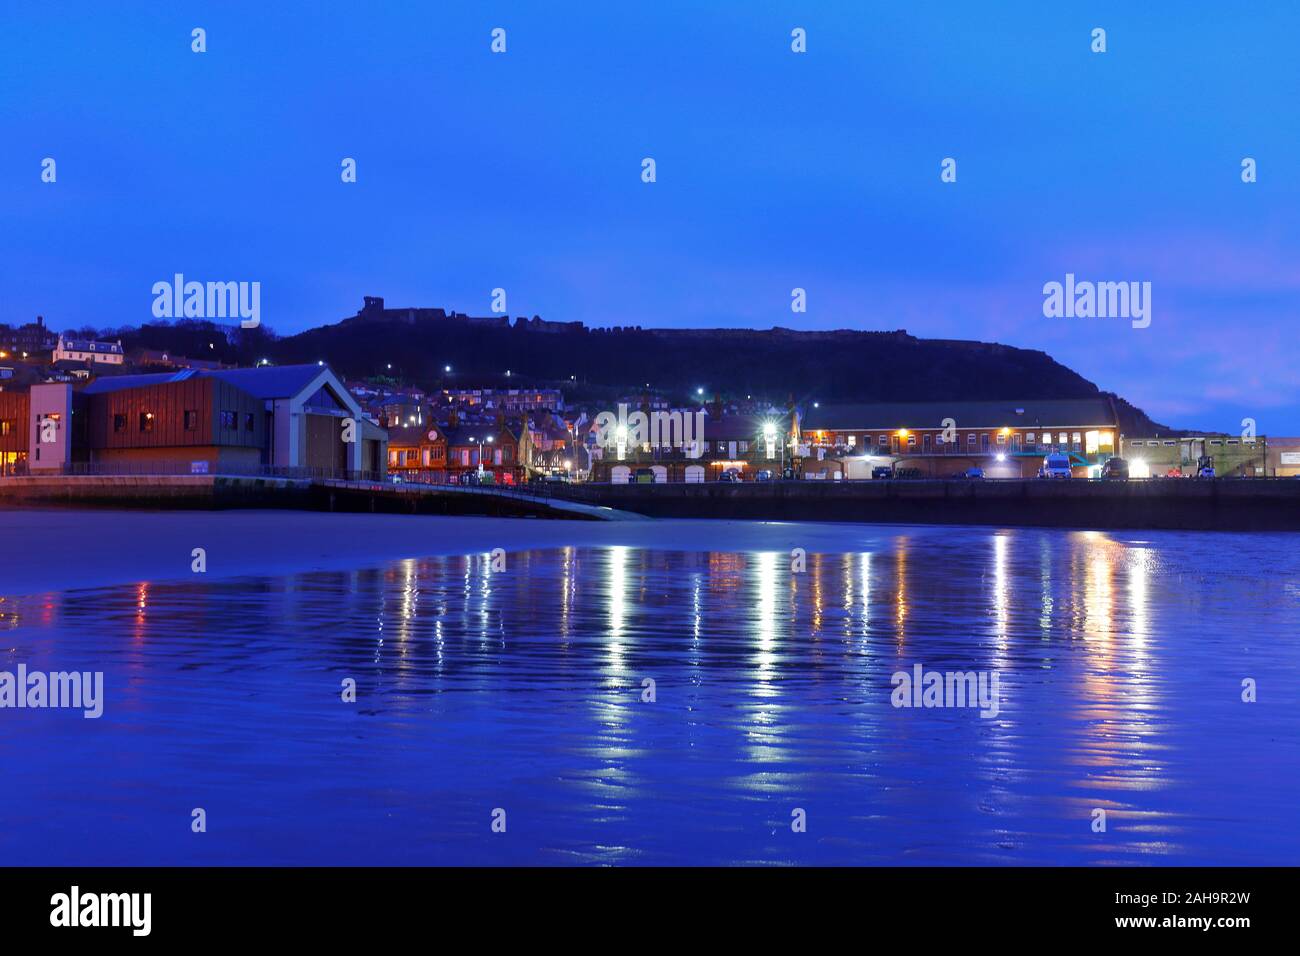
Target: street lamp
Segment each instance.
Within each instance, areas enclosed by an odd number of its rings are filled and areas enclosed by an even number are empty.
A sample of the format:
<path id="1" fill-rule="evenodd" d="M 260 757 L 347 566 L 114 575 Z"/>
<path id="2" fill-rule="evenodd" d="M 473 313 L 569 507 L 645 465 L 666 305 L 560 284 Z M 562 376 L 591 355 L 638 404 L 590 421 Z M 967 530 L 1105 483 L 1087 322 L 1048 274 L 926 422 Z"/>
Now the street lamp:
<path id="1" fill-rule="evenodd" d="M 484 472 L 483 464 L 483 445 L 485 440 L 488 445 L 492 444 L 495 436 L 489 435 L 484 439 L 477 440 L 478 450 L 478 471 L 480 475 Z M 470 441 L 476 441 L 471 436 Z"/>
<path id="2" fill-rule="evenodd" d="M 777 428 L 775 422 L 767 421 L 763 427 L 763 434 L 767 447 L 767 456 L 769 459 L 774 457 L 774 448 L 777 436 Z M 784 477 L 784 444 L 782 444 L 780 453 L 779 466 L 779 474 Z"/>

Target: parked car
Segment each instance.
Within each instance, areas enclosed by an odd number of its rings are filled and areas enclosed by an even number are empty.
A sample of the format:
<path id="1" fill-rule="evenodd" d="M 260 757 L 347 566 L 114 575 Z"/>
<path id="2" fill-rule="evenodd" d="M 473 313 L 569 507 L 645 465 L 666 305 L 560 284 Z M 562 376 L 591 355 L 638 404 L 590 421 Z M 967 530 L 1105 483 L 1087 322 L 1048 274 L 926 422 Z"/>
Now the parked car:
<path id="1" fill-rule="evenodd" d="M 755 476 L 755 481 L 772 481 L 774 478 L 773 472 L 769 470 L 759 470 Z"/>
<path id="2" fill-rule="evenodd" d="M 894 468 L 892 477 L 898 479 L 919 479 L 923 477 L 921 469 L 913 467 L 905 468 Z"/>
<path id="3" fill-rule="evenodd" d="M 737 482 L 742 481 L 741 473 L 738 469 L 732 468 L 723 471 L 719 476 L 719 481 L 730 482 Z"/>
<path id="4" fill-rule="evenodd" d="M 634 474 L 634 483 L 639 484 L 652 484 L 656 481 L 653 470 L 649 468 L 637 468 Z"/>
<path id="5" fill-rule="evenodd" d="M 1038 478 L 1071 478 L 1072 474 L 1068 455 L 1057 452 L 1047 454 L 1038 472 Z"/>
<path id="6" fill-rule="evenodd" d="M 1180 478 L 1184 477 L 1180 468 L 1176 467 L 1169 468 L 1164 477 L 1169 478 Z"/>
<path id="7" fill-rule="evenodd" d="M 1118 457 L 1112 457 L 1106 461 L 1103 465 L 1099 476 L 1104 479 L 1129 479 L 1129 467 L 1128 463 L 1125 459 Z"/>
<path id="8" fill-rule="evenodd" d="M 894 469 L 890 466 L 878 466 L 872 469 L 871 475 L 872 479 L 890 479 L 894 477 Z"/>
<path id="9" fill-rule="evenodd" d="M 985 478 L 983 468 L 976 466 L 967 469 L 961 473 L 961 477 L 968 479 L 980 479 Z"/>

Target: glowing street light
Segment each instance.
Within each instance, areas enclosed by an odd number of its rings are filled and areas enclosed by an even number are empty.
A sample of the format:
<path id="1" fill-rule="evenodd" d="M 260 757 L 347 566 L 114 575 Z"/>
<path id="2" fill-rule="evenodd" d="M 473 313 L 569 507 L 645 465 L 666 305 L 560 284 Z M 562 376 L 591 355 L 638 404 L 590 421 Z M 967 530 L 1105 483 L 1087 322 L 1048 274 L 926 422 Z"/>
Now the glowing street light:
<path id="1" fill-rule="evenodd" d="M 763 425 L 763 434 L 766 446 L 766 457 L 769 459 L 776 457 L 776 443 L 777 429 L 775 423 L 768 421 Z"/>
<path id="2" fill-rule="evenodd" d="M 492 444 L 495 436 L 489 435 L 484 439 L 477 439 L 478 451 L 478 472 L 481 476 L 484 470 L 483 463 L 483 443 Z M 476 442 L 475 437 L 470 437 L 468 441 Z"/>

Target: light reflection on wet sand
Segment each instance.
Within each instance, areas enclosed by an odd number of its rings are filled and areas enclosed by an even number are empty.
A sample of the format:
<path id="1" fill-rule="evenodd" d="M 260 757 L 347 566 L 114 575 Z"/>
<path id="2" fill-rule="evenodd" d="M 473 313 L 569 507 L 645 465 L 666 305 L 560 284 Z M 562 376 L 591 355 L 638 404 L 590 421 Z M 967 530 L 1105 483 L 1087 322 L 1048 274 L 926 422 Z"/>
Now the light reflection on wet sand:
<path id="1" fill-rule="evenodd" d="M 1300 843 L 1291 814 L 1297 798 L 1297 559 L 1268 550 L 1275 537 L 1170 535 L 1139 541 L 1092 532 L 933 528 L 899 530 L 836 553 L 810 553 L 801 572 L 785 551 L 675 552 L 616 546 L 511 553 L 498 571 L 488 554 L 395 561 L 381 568 L 190 583 L 148 583 L 0 600 L 0 667 L 104 669 L 108 694 L 105 718 L 86 723 L 61 712 L 5 712 L 0 757 L 11 771 L 0 795 L 0 852 L 17 863 L 1117 863 L 1293 863 Z M 890 674 L 912 668 L 1000 672 L 1000 714 L 986 721 L 973 710 L 892 708 Z M 223 823 L 200 843 L 179 838 L 169 816 L 197 804 Z M 1242 704 L 1239 680 L 1248 675 L 1267 688 L 1267 704 Z M 485 822 L 496 805 L 510 813 L 509 839 L 494 839 Z M 351 676 L 359 686 L 356 704 L 339 702 L 340 681 Z M 790 833 L 792 808 L 808 810 L 808 834 Z M 1108 832 L 1091 832 L 1093 808 L 1108 810 Z M 655 702 L 642 702 L 644 678 L 655 681 Z"/>

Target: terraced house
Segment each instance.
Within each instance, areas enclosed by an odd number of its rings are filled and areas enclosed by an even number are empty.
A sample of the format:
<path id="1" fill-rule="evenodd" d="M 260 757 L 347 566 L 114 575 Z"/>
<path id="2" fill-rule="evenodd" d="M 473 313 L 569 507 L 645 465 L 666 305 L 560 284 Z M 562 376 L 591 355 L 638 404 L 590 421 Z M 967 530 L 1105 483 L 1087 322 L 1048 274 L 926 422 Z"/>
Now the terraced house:
<path id="1" fill-rule="evenodd" d="M 973 467 L 981 467 L 988 477 L 1035 477 L 1044 456 L 1051 452 L 1066 452 L 1076 477 L 1087 477 L 1118 452 L 1120 431 L 1117 413 L 1111 400 L 1101 397 L 1095 399 L 993 402 L 874 403 L 812 406 L 798 422 L 796 440 L 804 474 L 832 478 L 870 478 L 873 468 L 882 464 L 908 470 L 919 477 L 949 477 Z"/>
<path id="2" fill-rule="evenodd" d="M 718 480 L 728 471 L 744 480 L 754 480 L 759 472 L 768 471 L 777 476 L 791 462 L 790 417 L 778 414 L 762 415 L 705 415 L 702 439 L 681 446 L 667 439 L 656 443 L 626 444 L 613 443 L 601 449 L 601 457 L 592 461 L 592 480 L 619 483 L 637 481 L 637 472 L 647 472 L 654 483 L 693 483 Z"/>

